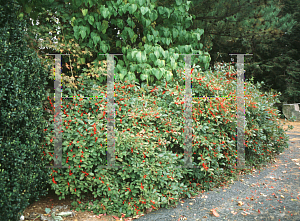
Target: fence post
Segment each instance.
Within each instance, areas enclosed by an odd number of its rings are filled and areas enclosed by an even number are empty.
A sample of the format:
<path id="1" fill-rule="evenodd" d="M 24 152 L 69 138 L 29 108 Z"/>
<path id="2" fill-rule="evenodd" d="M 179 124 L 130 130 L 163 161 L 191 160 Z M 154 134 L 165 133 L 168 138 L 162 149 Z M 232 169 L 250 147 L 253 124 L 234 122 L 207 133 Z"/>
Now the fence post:
<path id="1" fill-rule="evenodd" d="M 242 169 L 246 168 L 245 165 L 245 142 L 244 138 L 245 130 L 245 106 L 244 95 L 245 97 L 244 90 L 244 56 L 247 55 L 254 55 L 252 54 L 228 54 L 231 55 L 237 55 L 237 97 L 236 95 L 237 101 L 237 167 L 238 169 Z"/>
<path id="2" fill-rule="evenodd" d="M 54 101 L 54 126 L 55 136 L 53 140 L 54 140 L 54 166 L 46 166 L 46 168 L 70 168 L 70 166 L 62 166 L 62 126 L 61 105 L 62 104 L 61 99 L 61 55 L 70 55 L 68 54 L 46 54 L 49 55 L 55 55 L 55 69 L 54 88 L 55 92 Z"/>

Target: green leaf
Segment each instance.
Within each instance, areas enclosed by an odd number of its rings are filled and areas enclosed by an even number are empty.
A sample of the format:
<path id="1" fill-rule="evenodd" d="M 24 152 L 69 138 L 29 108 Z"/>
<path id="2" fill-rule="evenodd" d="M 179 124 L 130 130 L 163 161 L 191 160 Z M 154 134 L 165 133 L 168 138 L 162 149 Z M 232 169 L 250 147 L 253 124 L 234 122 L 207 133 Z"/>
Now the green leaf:
<path id="1" fill-rule="evenodd" d="M 158 17 L 158 14 L 156 10 L 152 10 L 154 11 L 151 11 L 150 16 L 151 21 L 155 21 Z"/>
<path id="2" fill-rule="evenodd" d="M 25 11 L 28 15 L 32 10 L 32 7 L 28 6 L 25 6 Z"/>
<path id="3" fill-rule="evenodd" d="M 101 49 L 104 54 L 108 51 L 108 47 L 103 40 L 102 42 L 101 40 L 100 47 Z"/>
<path id="4" fill-rule="evenodd" d="M 122 41 L 118 40 L 116 42 L 116 47 L 117 47 L 121 46 L 121 42 Z"/>
<path id="5" fill-rule="evenodd" d="M 88 14 L 88 9 L 82 9 L 82 12 L 83 16 L 86 16 L 87 12 Z"/>
<path id="6" fill-rule="evenodd" d="M 141 6 L 145 4 L 145 0 L 139 0 L 139 5 Z"/>
<path id="7" fill-rule="evenodd" d="M 147 7 L 141 7 L 141 12 L 143 16 L 149 11 L 149 8 Z"/>
<path id="8" fill-rule="evenodd" d="M 159 69 L 154 68 L 153 67 L 152 72 L 156 77 L 159 81 L 160 80 L 162 76 L 162 74 L 159 70 Z"/>
<path id="9" fill-rule="evenodd" d="M 157 59 L 155 55 L 153 54 L 155 53 L 152 53 L 148 56 L 150 56 L 151 61 L 155 62 Z"/>
<path id="10" fill-rule="evenodd" d="M 122 69 L 120 72 L 119 77 L 120 75 L 120 80 L 123 80 L 124 78 L 127 74 L 127 70 L 126 69 Z"/>
<path id="11" fill-rule="evenodd" d="M 186 52 L 190 52 L 191 45 L 185 45 L 185 50 Z"/>
<path id="12" fill-rule="evenodd" d="M 94 17 L 90 15 L 88 18 L 88 22 L 91 24 L 89 25 L 93 25 L 94 21 Z"/>
<path id="13" fill-rule="evenodd" d="M 136 55 L 137 61 L 140 63 L 142 63 L 142 55 L 141 51 L 138 51 Z"/>
<path id="14" fill-rule="evenodd" d="M 154 53 L 157 59 L 159 59 L 159 56 L 160 54 L 157 49 L 156 51 L 155 49 Z"/>
<path id="15" fill-rule="evenodd" d="M 163 15 L 165 12 L 165 8 L 161 6 L 158 7 L 159 14 Z"/>
<path id="16" fill-rule="evenodd" d="M 137 5 L 135 4 L 133 4 L 129 6 L 129 13 L 132 14 L 136 11 L 137 7 Z"/>
<path id="17" fill-rule="evenodd" d="M 80 27 L 80 32 L 79 32 L 81 35 L 82 39 L 84 39 L 86 35 L 85 27 L 83 26 Z"/>
<path id="18" fill-rule="evenodd" d="M 108 21 L 107 20 L 103 20 L 102 23 L 102 33 L 105 34 L 108 27 Z"/>
<path id="19" fill-rule="evenodd" d="M 146 21 L 146 27 L 150 26 L 151 22 L 149 19 L 146 19 L 145 23 Z"/>
<path id="20" fill-rule="evenodd" d="M 93 41 L 95 46 L 97 45 L 97 43 L 101 41 L 101 39 L 99 35 L 94 32 L 92 32 L 91 35 L 91 37 Z"/>
<path id="21" fill-rule="evenodd" d="M 79 27 L 78 26 L 74 26 L 73 28 L 74 32 L 74 35 L 77 40 L 79 39 Z"/>
<path id="22" fill-rule="evenodd" d="M 147 38 L 150 43 L 153 39 L 153 35 L 149 35 L 148 33 Z"/>
<path id="23" fill-rule="evenodd" d="M 171 62 L 171 67 L 175 67 L 175 59 L 172 57 L 170 58 Z"/>
<path id="24" fill-rule="evenodd" d="M 121 19 L 117 19 L 117 26 L 122 29 L 123 29 L 124 25 L 123 20 Z"/>
<path id="25" fill-rule="evenodd" d="M 101 31 L 101 25 L 102 27 L 101 22 L 97 22 L 95 23 L 96 25 L 98 30 Z"/>
<path id="26" fill-rule="evenodd" d="M 147 55 L 145 51 L 143 51 L 142 54 L 142 62 L 147 62 Z"/>
<path id="27" fill-rule="evenodd" d="M 166 80 L 169 81 L 172 79 L 173 75 L 171 71 L 167 71 L 165 77 L 166 75 Z"/>
<path id="28" fill-rule="evenodd" d="M 141 80 L 145 81 L 143 80 L 145 80 L 150 76 L 148 74 L 144 73 L 143 72 L 140 76 Z"/>
<path id="29" fill-rule="evenodd" d="M 179 32 L 178 31 L 177 29 L 173 28 L 173 38 L 176 38 L 177 37 Z"/>
<path id="30" fill-rule="evenodd" d="M 182 0 L 176 0 L 176 4 L 180 6 L 181 4 L 182 6 Z"/>
<path id="31" fill-rule="evenodd" d="M 108 8 L 103 7 L 103 10 L 102 8 L 101 13 L 105 20 L 109 15 L 109 11 Z"/>

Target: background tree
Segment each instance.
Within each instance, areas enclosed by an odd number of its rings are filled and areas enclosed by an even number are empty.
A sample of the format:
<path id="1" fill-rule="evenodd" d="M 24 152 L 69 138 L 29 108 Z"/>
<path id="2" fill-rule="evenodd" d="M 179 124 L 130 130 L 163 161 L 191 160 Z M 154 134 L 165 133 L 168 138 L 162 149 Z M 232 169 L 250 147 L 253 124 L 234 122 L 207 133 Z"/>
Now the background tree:
<path id="1" fill-rule="evenodd" d="M 295 54 L 298 44 L 297 39 L 291 41 L 291 33 L 295 30 L 294 36 L 297 36 L 298 24 L 296 23 L 299 3 L 290 1 L 234 1 L 224 2 L 199 1 L 193 0 L 188 11 L 194 18 L 192 25 L 186 30 L 190 31 L 199 28 L 204 28 L 204 34 L 198 43 L 202 43 L 205 46 L 201 49 L 209 52 L 211 56 L 210 66 L 213 68 L 215 62 L 220 61 L 230 62 L 231 57 L 227 53 L 244 53 L 249 52 L 255 54 L 252 56 L 246 56 L 245 61 L 246 79 L 254 78 L 254 82 L 263 81 L 267 84 L 262 89 L 267 91 L 272 88 L 284 93 L 280 100 L 286 99 L 290 102 L 296 101 L 298 96 L 297 81 L 299 72 L 297 68 L 299 58 Z M 41 27 L 45 27 L 51 23 L 50 27 L 45 33 L 49 30 L 53 30 L 53 13 L 60 8 L 65 12 L 81 13 L 80 8 L 74 4 L 66 5 L 73 2 L 55 1 L 56 4 L 54 8 L 48 7 L 52 12 L 48 13 L 40 14 Z M 116 46 L 118 38 L 116 37 L 119 27 L 110 23 L 107 30 L 109 42 L 111 40 L 111 53 L 120 53 L 120 50 Z M 133 29 L 138 36 L 132 46 L 137 47 L 142 40 L 143 26 L 134 17 L 133 20 L 136 25 Z M 89 68 L 91 73 L 97 73 L 98 67 L 88 67 L 87 61 L 83 64 L 76 65 L 73 70 L 77 77 L 81 73 L 84 68 Z M 162 7 L 176 4 L 176 0 L 166 1 L 155 1 L 155 7 Z M 68 19 L 61 17 L 59 20 L 60 24 L 54 26 L 60 26 L 65 30 L 73 16 Z M 80 4 L 86 5 L 89 13 L 99 13 L 95 4 L 90 4 L 88 2 Z M 159 16 L 157 21 L 152 22 L 152 26 L 156 26 L 163 23 Z M 125 22 L 131 14 L 127 12 L 120 17 Z M 286 50 L 290 45 L 289 54 L 294 54 L 295 56 L 286 56 Z M 79 44 L 80 42 L 74 38 L 70 40 Z M 279 43 L 276 39 L 285 39 L 284 42 Z M 166 46 L 158 41 L 165 51 Z M 68 58 L 64 57 L 64 63 L 68 63 Z M 97 55 L 92 55 L 91 60 L 97 58 Z M 64 73 L 71 72 L 64 67 Z M 107 1 L 101 1 L 101 5 L 105 5 Z M 61 36 L 56 33 L 52 33 L 52 36 Z M 277 50 L 279 48 L 284 49 L 283 53 Z M 115 59 L 124 59 L 115 55 Z M 53 58 L 46 57 L 53 63 Z M 284 45 L 284 47 L 278 47 L 278 45 Z M 74 65 L 76 60 L 72 59 Z M 102 60 L 107 59 L 103 56 Z M 46 21 L 47 25 L 43 25 Z M 282 65 L 279 69 L 278 65 Z"/>
<path id="2" fill-rule="evenodd" d="M 223 3 L 219 1 L 215 2 L 207 1 L 192 1 L 194 6 L 189 12 L 195 16 L 194 25 L 190 28 L 203 27 L 205 31 L 204 36 L 201 40 L 206 41 L 212 39 L 212 46 L 210 53 L 212 58 L 211 63 L 211 67 L 217 61 L 230 62 L 231 58 L 227 53 L 253 53 L 253 56 L 245 56 L 245 67 L 247 80 L 254 76 L 254 83 L 263 81 L 267 84 L 262 88 L 265 92 L 274 89 L 283 93 L 280 99 L 292 102 L 293 96 L 297 96 L 299 90 L 297 82 L 299 70 L 297 69 L 299 57 L 296 56 L 299 46 L 297 39 L 291 39 L 291 36 L 299 34 L 298 22 L 299 18 L 299 3 L 291 1 L 249 1 L 230 2 Z M 291 75 L 286 75 L 289 64 L 293 70 Z M 290 45 L 290 49 L 289 55 L 294 54 L 293 58 L 286 54 Z"/>
<path id="3" fill-rule="evenodd" d="M 183 5 L 181 0 L 177 0 L 172 9 L 160 6 L 156 8 L 155 1 L 148 1 L 142 0 L 125 2 L 127 1 L 118 1 L 99 1 L 95 2 L 75 1 L 60 7 L 49 9 L 48 15 L 54 11 L 53 9 L 58 10 L 55 16 L 61 19 L 60 28 L 61 26 L 62 34 L 59 40 L 59 49 L 60 53 L 69 53 L 71 48 L 78 45 L 81 51 L 76 51 L 77 53 L 72 53 L 71 62 L 75 57 L 79 57 L 73 63 L 73 72 L 76 73 L 92 64 L 97 66 L 100 60 L 106 60 L 106 56 L 99 56 L 98 53 L 123 53 L 124 57 L 116 56 L 114 60 L 119 60 L 116 66 L 117 72 L 121 73 L 120 77 L 124 76 L 127 80 L 135 78 L 139 79 L 139 83 L 148 81 L 153 83 L 155 79 L 160 79 L 161 75 L 169 81 L 179 66 L 184 69 L 184 56 L 171 55 L 169 50 L 167 55 L 164 51 L 174 48 L 176 53 L 192 53 L 192 49 L 199 49 L 203 47 L 197 43 L 203 33 L 200 28 L 192 32 L 183 31 L 192 24 L 191 18 L 187 12 L 189 8 L 188 5 Z M 209 56 L 199 56 L 198 64 L 203 65 L 209 61 Z M 116 38 L 116 33 L 115 26 L 122 31 L 119 36 L 124 40 L 122 41 Z M 125 55 L 137 49 L 137 56 L 131 57 Z M 41 23 L 40 27 L 49 28 L 46 32 L 53 27 L 48 24 Z M 186 46 L 186 38 L 193 44 Z M 38 25 L 36 31 L 32 31 L 33 34 L 38 33 Z M 44 21 L 48 20 L 44 12 Z M 146 63 L 143 61 L 147 57 L 148 59 Z M 149 51 L 156 50 L 155 54 Z M 107 24 L 109 19 L 112 24 Z M 48 46 L 45 40 L 44 45 Z M 73 46 L 69 43 L 74 42 Z M 159 41 L 160 45 L 156 45 Z"/>

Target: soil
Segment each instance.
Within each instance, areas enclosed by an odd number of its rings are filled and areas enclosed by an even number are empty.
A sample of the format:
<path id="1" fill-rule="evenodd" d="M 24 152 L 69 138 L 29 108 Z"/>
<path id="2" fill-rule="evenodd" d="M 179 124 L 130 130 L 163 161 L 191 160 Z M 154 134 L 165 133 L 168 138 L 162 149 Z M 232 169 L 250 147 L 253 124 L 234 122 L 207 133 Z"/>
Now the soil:
<path id="1" fill-rule="evenodd" d="M 72 199 L 67 195 L 65 199 L 59 200 L 59 196 L 57 196 L 53 190 L 49 190 L 47 195 L 38 201 L 33 203 L 27 207 L 23 213 L 25 220 L 44 220 L 36 214 L 43 214 L 46 216 L 45 212 L 45 208 L 55 209 L 58 206 L 68 206 L 68 209 L 64 208 L 55 212 L 65 212 L 70 211 Z M 122 220 L 118 217 L 104 214 L 97 215 L 92 212 L 86 211 L 85 212 L 81 211 L 78 212 L 73 210 L 72 211 L 76 215 L 71 217 L 72 216 L 63 217 L 63 220 L 82 221 L 107 221 Z M 300 141 L 300 122 L 291 122 L 287 120 L 283 119 L 279 119 L 280 123 L 286 122 L 286 125 L 282 127 L 285 129 L 290 125 L 294 126 L 294 129 L 286 133 L 291 136 L 289 141 L 292 143 L 294 142 L 296 143 Z M 128 218 L 124 221 L 133 220 L 133 218 Z M 146 217 L 142 217 L 142 220 L 146 220 Z M 276 162 L 278 163 L 284 164 L 284 162 Z M 89 200 L 83 200 L 84 203 Z M 147 220 L 153 220 L 153 217 Z M 92 195 L 88 198 L 92 199 Z M 207 213 L 209 217 L 209 210 Z M 149 215 L 155 211 L 148 214 Z M 181 220 L 177 218 L 176 220 Z M 154 219 L 157 220 L 157 217 Z M 32 218 L 35 217 L 36 219 Z"/>

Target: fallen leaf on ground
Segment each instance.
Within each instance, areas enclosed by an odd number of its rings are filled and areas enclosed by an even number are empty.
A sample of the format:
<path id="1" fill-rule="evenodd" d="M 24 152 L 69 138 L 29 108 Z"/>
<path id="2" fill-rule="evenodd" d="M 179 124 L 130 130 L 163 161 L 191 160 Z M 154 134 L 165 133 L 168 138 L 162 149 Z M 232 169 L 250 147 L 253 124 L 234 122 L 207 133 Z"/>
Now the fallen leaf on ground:
<path id="1" fill-rule="evenodd" d="M 219 217 L 219 214 L 215 211 L 217 210 L 213 209 L 211 210 L 210 210 L 213 216 L 214 215 L 215 217 Z"/>
<path id="2" fill-rule="evenodd" d="M 238 206 L 241 206 L 245 204 L 241 201 L 238 201 Z"/>

